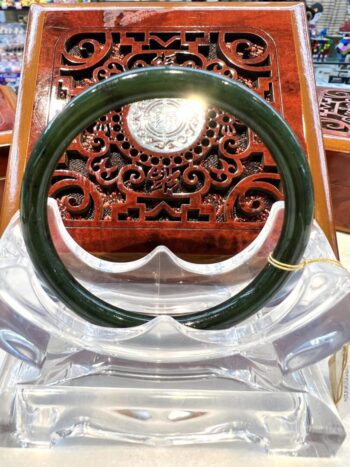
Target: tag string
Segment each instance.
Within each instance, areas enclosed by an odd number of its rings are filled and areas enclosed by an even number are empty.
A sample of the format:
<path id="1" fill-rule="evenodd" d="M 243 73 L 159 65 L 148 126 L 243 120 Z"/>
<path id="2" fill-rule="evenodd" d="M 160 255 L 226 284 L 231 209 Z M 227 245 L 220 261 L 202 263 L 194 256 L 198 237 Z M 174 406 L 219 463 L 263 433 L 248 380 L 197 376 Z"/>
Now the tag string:
<path id="1" fill-rule="evenodd" d="M 341 262 L 335 259 L 325 258 L 304 259 L 301 263 L 295 265 L 291 264 L 284 263 L 276 259 L 270 254 L 268 258 L 268 262 L 273 266 L 278 269 L 285 270 L 283 271 L 291 272 L 298 271 L 303 269 L 307 266 L 314 263 L 320 263 L 333 264 L 344 269 L 346 269 L 341 263 Z"/>
<path id="2" fill-rule="evenodd" d="M 274 267 L 288 272 L 293 272 L 298 271 L 304 269 L 308 265 L 315 263 L 321 263 L 332 264 L 341 268 L 346 269 L 341 263 L 341 262 L 335 259 L 325 258 L 304 259 L 301 263 L 295 265 L 291 264 L 284 263 L 276 259 L 270 254 L 268 258 L 268 262 Z M 334 397 L 335 404 L 338 404 L 342 399 L 344 392 L 344 382 L 345 372 L 348 364 L 349 356 L 348 345 L 343 348 L 342 362 L 341 369 L 337 385 L 335 390 Z"/>

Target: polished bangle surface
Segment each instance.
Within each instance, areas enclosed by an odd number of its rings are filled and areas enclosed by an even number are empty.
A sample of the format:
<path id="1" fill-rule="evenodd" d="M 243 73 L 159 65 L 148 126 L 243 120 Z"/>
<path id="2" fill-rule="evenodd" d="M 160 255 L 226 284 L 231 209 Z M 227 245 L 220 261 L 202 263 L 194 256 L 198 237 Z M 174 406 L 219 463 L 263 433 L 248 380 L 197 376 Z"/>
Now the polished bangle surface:
<path id="1" fill-rule="evenodd" d="M 97 325 L 115 327 L 128 327 L 141 325 L 151 320 L 153 316 L 124 310 L 101 300 L 86 289 L 71 275 L 57 254 L 50 235 L 47 212 L 47 200 L 52 174 L 59 159 L 75 137 L 98 117 L 118 107 L 145 99 L 186 97 L 196 95 L 225 111 L 229 112 L 249 126 L 261 139 L 270 151 L 281 175 L 286 201 L 284 220 L 280 238 L 272 256 L 282 263 L 295 264 L 300 261 L 308 241 L 313 217 L 313 192 L 311 176 L 306 158 L 301 147 L 293 133 L 278 113 L 261 98 L 239 83 L 210 72 L 179 67 L 155 67 L 126 72 L 94 85 L 72 100 L 59 115 L 55 117 L 45 130 L 34 148 L 26 169 L 22 185 L 20 210 L 23 235 L 31 259 L 37 274 L 41 279 L 67 307 L 85 319 Z M 260 310 L 284 284 L 290 273 L 276 268 L 268 263 L 254 280 L 235 296 L 218 305 L 202 311 L 174 317 L 179 323 L 200 329 L 221 329 L 230 327 Z"/>

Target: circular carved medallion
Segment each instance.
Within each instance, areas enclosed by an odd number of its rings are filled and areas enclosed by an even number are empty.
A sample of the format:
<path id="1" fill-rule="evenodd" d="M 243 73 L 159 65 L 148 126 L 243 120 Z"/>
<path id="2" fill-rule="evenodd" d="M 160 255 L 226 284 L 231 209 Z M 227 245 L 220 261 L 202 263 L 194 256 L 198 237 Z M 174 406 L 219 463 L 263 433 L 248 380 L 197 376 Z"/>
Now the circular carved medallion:
<path id="1" fill-rule="evenodd" d="M 148 150 L 160 153 L 168 153 L 180 151 L 192 145 L 199 137 L 203 129 L 205 121 L 205 111 L 203 103 L 199 100 L 195 99 L 191 99 L 169 98 L 170 99 L 154 99 L 137 102 L 130 105 L 127 117 L 127 125 L 132 136 L 138 144 Z"/>

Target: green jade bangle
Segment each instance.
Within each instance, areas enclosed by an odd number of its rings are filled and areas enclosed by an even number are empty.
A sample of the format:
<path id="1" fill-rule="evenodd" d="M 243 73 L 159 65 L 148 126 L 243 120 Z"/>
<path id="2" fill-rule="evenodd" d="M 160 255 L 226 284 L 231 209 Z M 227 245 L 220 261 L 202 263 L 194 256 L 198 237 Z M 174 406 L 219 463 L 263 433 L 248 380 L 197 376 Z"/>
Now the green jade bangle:
<path id="1" fill-rule="evenodd" d="M 48 125 L 36 145 L 28 163 L 22 184 L 20 212 L 23 236 L 28 252 L 38 276 L 63 303 L 81 317 L 94 324 L 109 327 L 130 327 L 145 324 L 155 317 L 150 315 L 127 311 L 107 303 L 90 293 L 70 274 L 57 254 L 50 235 L 47 213 L 47 200 L 52 174 L 59 159 L 74 138 L 93 121 L 113 109 L 141 100 L 157 98 L 173 98 L 203 95 L 208 102 L 234 115 L 246 124 L 259 136 L 270 151 L 275 160 L 282 179 L 286 199 L 284 220 L 280 239 L 273 253 L 274 259 L 289 264 L 298 264 L 308 243 L 313 216 L 313 192 L 311 176 L 305 155 L 295 136 L 278 113 L 261 98 L 239 83 L 210 72 L 176 67 L 155 67 L 135 70 L 118 75 L 92 86 L 70 102 L 60 114 Z M 233 297 L 214 307 L 187 315 L 173 317 L 180 323 L 197 329 L 225 329 L 249 317 L 261 309 L 279 290 L 289 277 L 290 272 L 280 270 L 267 263 L 263 269 L 246 287 Z"/>

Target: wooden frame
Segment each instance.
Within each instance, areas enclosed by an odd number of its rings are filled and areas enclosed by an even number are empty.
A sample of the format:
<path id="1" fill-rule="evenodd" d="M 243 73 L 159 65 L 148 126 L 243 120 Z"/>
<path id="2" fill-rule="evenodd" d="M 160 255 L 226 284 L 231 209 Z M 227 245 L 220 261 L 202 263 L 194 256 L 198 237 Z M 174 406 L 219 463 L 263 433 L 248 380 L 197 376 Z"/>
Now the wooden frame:
<path id="1" fill-rule="evenodd" d="M 277 52 L 276 59 L 280 78 L 276 88 L 281 94 L 281 105 L 279 109 L 304 146 L 313 175 L 316 201 L 315 216 L 335 250 L 336 243 L 329 189 L 327 169 L 323 152 L 322 132 L 319 125 L 318 112 L 305 14 L 303 4 L 285 3 L 243 3 L 236 4 L 228 3 L 213 4 L 195 3 L 133 3 L 56 6 L 32 6 L 24 64 L 24 69 L 14 134 L 15 143 L 11 155 L 2 214 L 2 228 L 5 227 L 18 207 L 19 190 L 26 163 L 35 141 L 49 120 L 60 107 L 50 108 L 50 99 L 60 90 L 53 84 L 54 51 L 63 33 L 68 33 L 84 24 L 88 27 L 119 28 L 151 28 L 177 26 L 187 29 L 192 27 L 225 29 L 239 27 L 247 30 L 258 29 L 272 43 Z M 235 239 L 230 238 L 225 248 L 219 251 L 222 242 L 217 237 L 217 230 L 196 230 L 196 247 L 202 243 L 205 247 L 222 254 L 245 247 L 259 232 L 264 223 L 260 222 L 258 226 L 248 223 L 238 228 Z M 89 251 L 109 251 L 113 229 L 99 229 L 99 242 L 102 238 L 102 247 L 96 243 L 91 227 L 75 227 L 67 223 L 69 231 Z M 143 227 L 140 231 L 141 252 L 149 251 L 160 240 L 167 245 L 170 235 L 174 250 L 185 243 L 183 236 L 176 240 L 169 229 L 162 228 L 163 238 L 155 235 L 156 230 Z M 122 251 L 127 251 L 128 234 L 118 240 L 120 245 L 125 241 Z M 220 238 L 228 238 L 233 228 L 227 228 Z M 188 242 L 184 253 L 191 251 L 191 242 Z M 255 19 L 259 11 L 259 25 Z"/>
<path id="2" fill-rule="evenodd" d="M 15 115 L 16 103 L 16 95 L 12 88 L 5 86 L 0 86 L 0 202 L 1 204 L 5 181 L 9 151 L 12 140 L 12 135 Z"/>

